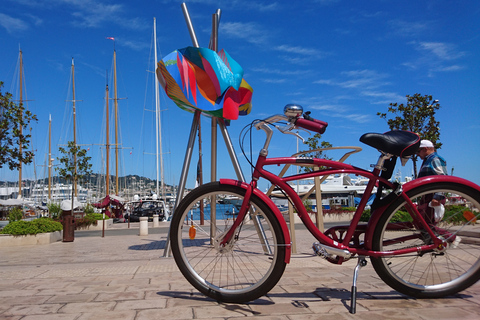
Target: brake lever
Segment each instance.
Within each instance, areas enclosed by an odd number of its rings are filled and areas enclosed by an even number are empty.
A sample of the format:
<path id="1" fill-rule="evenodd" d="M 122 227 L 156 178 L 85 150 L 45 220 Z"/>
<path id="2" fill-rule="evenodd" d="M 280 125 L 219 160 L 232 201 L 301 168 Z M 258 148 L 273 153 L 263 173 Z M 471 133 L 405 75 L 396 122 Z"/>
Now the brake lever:
<path id="1" fill-rule="evenodd" d="M 303 144 L 304 142 L 305 144 L 305 139 L 296 132 L 292 132 L 291 130 L 295 128 L 295 125 L 293 124 L 289 124 L 285 126 L 281 126 L 275 125 L 275 129 L 276 128 L 281 132 L 285 134 L 290 134 L 295 136 L 301 140 Z M 309 131 L 302 128 L 297 128 L 297 130 L 302 130 L 310 134 L 310 132 Z"/>

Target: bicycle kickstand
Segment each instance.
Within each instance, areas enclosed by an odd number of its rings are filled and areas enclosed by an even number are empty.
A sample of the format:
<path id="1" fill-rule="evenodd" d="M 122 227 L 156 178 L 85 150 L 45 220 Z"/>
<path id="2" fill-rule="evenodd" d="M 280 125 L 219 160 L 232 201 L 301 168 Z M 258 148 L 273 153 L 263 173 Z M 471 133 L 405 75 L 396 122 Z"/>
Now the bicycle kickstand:
<path id="1" fill-rule="evenodd" d="M 351 291 L 351 302 L 350 313 L 355 315 L 356 311 L 356 302 L 357 286 L 357 282 L 358 274 L 361 268 L 367 265 L 367 261 L 364 256 L 360 256 L 359 255 L 357 264 L 354 271 L 353 283 Z"/>

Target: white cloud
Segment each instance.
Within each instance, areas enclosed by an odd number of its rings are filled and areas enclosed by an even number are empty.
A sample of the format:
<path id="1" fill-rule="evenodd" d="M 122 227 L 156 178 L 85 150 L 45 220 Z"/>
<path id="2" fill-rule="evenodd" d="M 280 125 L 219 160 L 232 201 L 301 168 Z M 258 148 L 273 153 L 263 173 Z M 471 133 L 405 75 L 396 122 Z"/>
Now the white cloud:
<path id="1" fill-rule="evenodd" d="M 420 42 L 419 45 L 420 49 L 424 51 L 428 54 L 432 54 L 441 60 L 455 60 L 465 55 L 464 52 L 457 51 L 455 46 L 451 44 L 438 42 Z"/>
<path id="2" fill-rule="evenodd" d="M 289 70 L 270 68 L 265 68 L 249 68 L 250 71 L 269 74 L 288 75 L 304 75 L 305 73 L 305 71 L 301 70 Z"/>
<path id="3" fill-rule="evenodd" d="M 286 79 L 283 79 L 271 78 L 269 79 L 262 79 L 263 82 L 273 84 L 278 84 L 285 83 L 286 81 Z"/>
<path id="4" fill-rule="evenodd" d="M 13 33 L 21 31 L 24 31 L 28 29 L 28 24 L 24 21 L 20 19 L 12 17 L 2 13 L 0 13 L 0 26 L 4 27 L 6 29 L 8 33 Z"/>
<path id="5" fill-rule="evenodd" d="M 409 37 L 417 35 L 423 34 L 431 28 L 430 23 L 426 21 L 414 21 L 396 20 L 392 20 L 388 22 L 388 23 L 393 30 L 393 34 L 394 33 L 401 36 Z"/>
<path id="6" fill-rule="evenodd" d="M 417 70 L 426 69 L 426 73 L 429 77 L 433 77 L 438 72 L 453 72 L 465 69 L 464 66 L 457 64 L 451 64 L 455 61 L 460 59 L 466 55 L 466 52 L 460 51 L 455 44 L 440 42 L 411 42 L 410 44 L 414 46 L 421 55 L 416 60 L 403 63 L 403 65 L 413 70 Z"/>
<path id="7" fill-rule="evenodd" d="M 357 88 L 365 90 L 366 89 L 370 89 L 377 88 L 383 86 L 391 84 L 385 80 L 389 76 L 386 74 L 379 73 L 373 70 L 363 69 L 365 70 L 358 70 L 346 71 L 341 73 L 346 79 L 337 80 L 335 79 L 321 79 L 313 82 L 319 84 L 323 84 L 342 87 L 343 88 L 348 88 L 352 89 Z"/>
<path id="8" fill-rule="evenodd" d="M 229 37 L 241 39 L 254 44 L 264 44 L 267 39 L 267 35 L 261 30 L 260 26 L 255 23 L 230 22 L 222 22 L 220 25 L 220 31 L 222 35 Z"/>
<path id="9" fill-rule="evenodd" d="M 274 47 L 274 50 L 297 54 L 303 55 L 314 56 L 321 54 L 320 50 L 305 48 L 296 46 L 292 46 L 282 45 L 280 46 Z"/>

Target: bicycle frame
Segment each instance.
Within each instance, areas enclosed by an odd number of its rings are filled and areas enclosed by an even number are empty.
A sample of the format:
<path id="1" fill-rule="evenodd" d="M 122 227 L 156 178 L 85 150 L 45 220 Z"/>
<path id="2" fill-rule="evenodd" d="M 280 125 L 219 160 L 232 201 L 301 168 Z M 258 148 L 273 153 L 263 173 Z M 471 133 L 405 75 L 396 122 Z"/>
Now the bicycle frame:
<path id="1" fill-rule="evenodd" d="M 414 252 L 440 250 L 446 245 L 444 240 L 437 237 L 407 195 L 409 191 L 420 186 L 434 182 L 452 182 L 467 185 L 480 191 L 478 186 L 466 180 L 457 177 L 447 176 L 433 176 L 417 179 L 404 184 L 398 189 L 394 184 L 380 176 L 381 166 L 385 158 L 380 157 L 379 162 L 371 172 L 348 164 L 325 159 L 288 157 L 268 158 L 264 155 L 259 155 L 255 168 L 252 181 L 250 184 L 228 179 L 221 179 L 220 183 L 240 186 L 247 190 L 242 207 L 234 224 L 223 240 L 224 244 L 230 241 L 235 231 L 245 216 L 249 208 L 250 197 L 252 193 L 260 197 L 270 208 L 280 222 L 285 236 L 285 244 L 288 248 L 286 260 L 287 264 L 290 259 L 290 235 L 285 220 L 273 201 L 257 188 L 257 180 L 264 178 L 284 190 L 293 203 L 302 222 L 313 236 L 324 245 L 341 250 L 346 250 L 352 254 L 363 256 L 379 257 L 406 254 Z M 346 226 L 347 232 L 341 244 L 320 231 L 310 218 L 299 196 L 287 182 L 320 176 L 336 175 L 334 174 L 354 174 L 364 177 L 369 180 L 363 196 L 350 224 Z M 384 252 L 372 251 L 371 247 L 374 229 L 379 219 L 389 205 L 399 197 L 402 197 L 409 205 L 408 212 L 412 217 L 413 223 L 419 225 L 430 234 L 433 243 L 419 247 L 402 249 Z M 398 197 L 373 211 L 370 219 L 367 225 L 359 225 L 361 215 L 374 188 L 378 183 L 382 183 L 396 192 Z M 306 165 L 329 168 L 323 170 L 287 176 L 281 178 L 263 168 L 274 164 L 276 166 L 286 164 Z M 355 233 L 360 230 L 365 233 L 363 246 L 355 247 L 349 245 Z M 342 263 L 344 259 L 339 259 L 338 264 Z"/>

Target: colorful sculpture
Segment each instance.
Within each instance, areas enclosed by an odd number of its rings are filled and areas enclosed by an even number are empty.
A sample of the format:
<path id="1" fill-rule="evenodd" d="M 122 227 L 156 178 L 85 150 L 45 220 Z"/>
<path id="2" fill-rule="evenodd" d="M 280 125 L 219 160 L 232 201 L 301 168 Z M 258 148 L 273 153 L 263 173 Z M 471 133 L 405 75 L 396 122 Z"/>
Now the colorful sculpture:
<path id="1" fill-rule="evenodd" d="M 232 120 L 237 120 L 239 115 L 247 115 L 251 109 L 252 89 L 243 78 L 243 68 L 223 50 L 218 53 L 206 48 L 187 47 L 175 51 L 169 54 L 157 64 L 157 77 L 168 96 L 182 109 L 192 112 L 199 109 L 204 115 Z"/>

